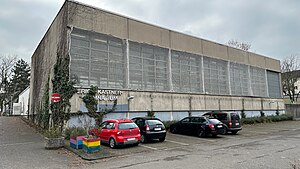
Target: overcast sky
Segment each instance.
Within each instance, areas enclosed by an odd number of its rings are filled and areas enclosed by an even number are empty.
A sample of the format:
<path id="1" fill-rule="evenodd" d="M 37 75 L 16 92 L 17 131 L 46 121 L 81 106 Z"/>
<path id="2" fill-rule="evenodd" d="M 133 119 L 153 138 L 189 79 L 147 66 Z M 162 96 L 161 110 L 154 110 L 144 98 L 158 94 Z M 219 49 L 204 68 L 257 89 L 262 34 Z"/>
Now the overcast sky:
<path id="1" fill-rule="evenodd" d="M 140 20 L 146 22 L 202 38 L 225 44 L 229 39 L 236 39 L 240 41 L 247 42 L 252 45 L 251 51 L 260 54 L 281 60 L 285 57 L 294 54 L 300 54 L 300 1 L 298 0 L 231 0 L 131 0 L 78 0 L 81 2 Z M 1 0 L 0 7 L 0 55 L 17 55 L 29 62 L 32 54 L 59 10 L 64 2 L 63 0 Z"/>

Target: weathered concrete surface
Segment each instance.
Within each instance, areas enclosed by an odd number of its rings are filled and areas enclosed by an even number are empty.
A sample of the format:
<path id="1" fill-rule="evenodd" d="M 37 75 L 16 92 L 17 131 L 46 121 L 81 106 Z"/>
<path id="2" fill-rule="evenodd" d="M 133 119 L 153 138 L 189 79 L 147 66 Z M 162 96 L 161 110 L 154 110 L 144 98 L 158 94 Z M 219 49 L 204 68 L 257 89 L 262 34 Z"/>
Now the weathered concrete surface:
<path id="1" fill-rule="evenodd" d="M 17 117 L 0 117 L 0 169 L 40 169 L 47 168 L 45 169 L 62 168 L 69 168 L 76 165 L 78 163 L 78 159 L 74 154 L 70 153 L 64 149 L 54 150 L 45 150 L 44 143 L 44 138 L 39 134 L 38 134 L 23 121 Z"/>
<path id="2" fill-rule="evenodd" d="M 83 166 L 86 168 L 96 168 L 117 169 L 121 168 L 132 169 L 150 169 L 154 167 L 160 169 L 172 168 L 177 169 L 187 168 L 191 169 L 198 168 L 221 169 L 292 169 L 291 164 L 296 164 L 300 168 L 300 161 L 299 157 L 300 151 L 300 121 L 290 121 L 288 122 L 283 122 L 245 126 L 241 132 L 237 135 L 225 135 L 214 138 L 200 138 L 193 136 L 168 134 L 165 142 L 161 143 L 150 143 L 137 146 L 144 149 L 139 151 L 142 153 L 133 153 L 132 155 L 130 150 L 122 149 L 118 151 L 123 153 L 123 158 L 114 159 L 110 159 L 103 161 L 99 161 L 95 164 L 88 163 Z"/>

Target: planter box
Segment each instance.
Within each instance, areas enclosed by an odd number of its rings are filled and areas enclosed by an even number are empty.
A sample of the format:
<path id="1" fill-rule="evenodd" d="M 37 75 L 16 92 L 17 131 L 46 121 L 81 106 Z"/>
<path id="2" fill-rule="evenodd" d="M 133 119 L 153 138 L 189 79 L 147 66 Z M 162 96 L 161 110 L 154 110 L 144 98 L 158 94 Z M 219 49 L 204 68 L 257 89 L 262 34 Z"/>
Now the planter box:
<path id="1" fill-rule="evenodd" d="M 56 149 L 64 147 L 64 137 L 56 138 L 49 138 L 45 137 L 45 149 Z"/>
<path id="2" fill-rule="evenodd" d="M 82 139 L 87 136 L 70 136 L 70 147 L 77 149 L 82 149 L 83 147 L 83 143 Z"/>
<path id="3" fill-rule="evenodd" d="M 83 141 L 83 150 L 88 153 L 96 152 L 100 150 L 100 138 L 84 138 L 82 139 Z"/>

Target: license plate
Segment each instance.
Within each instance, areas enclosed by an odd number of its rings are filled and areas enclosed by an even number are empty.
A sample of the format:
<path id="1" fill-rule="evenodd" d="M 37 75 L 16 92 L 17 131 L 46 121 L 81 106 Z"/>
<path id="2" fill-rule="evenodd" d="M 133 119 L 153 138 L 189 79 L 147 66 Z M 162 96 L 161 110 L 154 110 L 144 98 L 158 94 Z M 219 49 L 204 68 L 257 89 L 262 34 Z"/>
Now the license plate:
<path id="1" fill-rule="evenodd" d="M 222 128 L 222 125 L 218 125 L 217 128 Z"/>
<path id="2" fill-rule="evenodd" d="M 154 128 L 155 131 L 160 131 L 162 129 L 160 128 Z"/>
<path id="3" fill-rule="evenodd" d="M 127 141 L 131 141 L 135 140 L 135 138 L 128 138 Z"/>
<path id="4" fill-rule="evenodd" d="M 239 125 L 239 123 L 236 123 L 236 125 Z"/>

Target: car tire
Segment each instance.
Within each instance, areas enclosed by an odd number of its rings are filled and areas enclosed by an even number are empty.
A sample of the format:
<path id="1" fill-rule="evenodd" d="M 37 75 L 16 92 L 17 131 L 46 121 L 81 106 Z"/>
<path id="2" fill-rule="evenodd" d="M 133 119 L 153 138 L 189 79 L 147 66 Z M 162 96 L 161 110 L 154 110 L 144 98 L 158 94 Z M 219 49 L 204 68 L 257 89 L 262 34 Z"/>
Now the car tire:
<path id="1" fill-rule="evenodd" d="M 200 131 L 199 129 L 197 133 L 198 137 L 205 137 L 206 135 L 205 131 L 202 129 L 200 129 Z"/>
<path id="2" fill-rule="evenodd" d="M 178 132 L 176 127 L 172 127 L 170 130 L 171 133 L 175 134 L 179 133 Z"/>
<path id="3" fill-rule="evenodd" d="M 228 133 L 228 131 L 227 127 L 224 127 L 224 132 L 221 134 L 224 135 Z"/>
<path id="4" fill-rule="evenodd" d="M 238 131 L 232 131 L 230 132 L 234 135 L 236 135 Z"/>
<path id="5" fill-rule="evenodd" d="M 116 148 L 116 142 L 114 138 L 110 138 L 109 143 L 109 147 L 113 149 Z"/>
<path id="6" fill-rule="evenodd" d="M 159 138 L 160 143 L 161 142 L 165 141 L 165 137 L 161 138 Z"/>
<path id="7" fill-rule="evenodd" d="M 140 142 L 142 143 L 146 143 L 147 141 L 145 135 L 141 135 Z"/>

